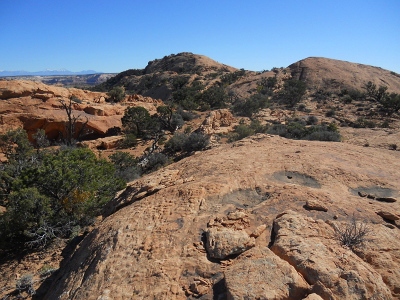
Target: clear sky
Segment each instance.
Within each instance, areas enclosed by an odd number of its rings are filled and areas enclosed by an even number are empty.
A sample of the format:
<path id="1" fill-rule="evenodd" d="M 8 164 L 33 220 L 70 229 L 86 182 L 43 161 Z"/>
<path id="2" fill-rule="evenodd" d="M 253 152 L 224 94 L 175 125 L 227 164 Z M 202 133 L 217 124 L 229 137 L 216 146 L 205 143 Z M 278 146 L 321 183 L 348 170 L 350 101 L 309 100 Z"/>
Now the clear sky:
<path id="1" fill-rule="evenodd" d="M 181 52 L 191 52 L 205 55 L 217 61 L 234 67 L 257 71 L 286 66 L 301 59 L 312 56 L 325 57 L 377 66 L 400 73 L 400 0 L 198 0 L 27 0 L 0 0 L 0 70 L 15 70 L 38 71 L 46 69 L 65 69 L 76 71 L 91 69 L 104 72 L 118 72 L 133 68 L 144 68 L 150 60 Z"/>

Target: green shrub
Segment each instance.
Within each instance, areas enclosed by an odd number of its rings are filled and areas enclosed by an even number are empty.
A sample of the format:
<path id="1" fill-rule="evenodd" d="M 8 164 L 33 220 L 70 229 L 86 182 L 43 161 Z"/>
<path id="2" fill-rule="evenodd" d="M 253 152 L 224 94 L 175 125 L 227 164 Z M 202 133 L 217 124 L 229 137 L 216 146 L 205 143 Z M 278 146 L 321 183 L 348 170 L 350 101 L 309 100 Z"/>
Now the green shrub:
<path id="1" fill-rule="evenodd" d="M 300 111 L 306 111 L 306 105 L 302 103 L 298 105 L 297 110 Z"/>
<path id="2" fill-rule="evenodd" d="M 337 142 L 341 140 L 341 137 L 336 126 L 332 123 L 327 125 L 314 125 L 306 126 L 306 124 L 300 120 L 291 120 L 287 125 L 281 124 L 276 124 L 270 127 L 267 132 L 271 134 L 279 135 L 286 138 L 295 139 L 311 140 L 328 141 L 335 141 Z"/>
<path id="3" fill-rule="evenodd" d="M 252 117 L 252 115 L 258 112 L 262 109 L 268 107 L 269 103 L 269 97 L 261 94 L 256 94 L 254 95 L 253 95 L 248 99 L 243 100 L 238 102 L 238 103 L 233 106 L 233 110 L 237 115 L 241 116 Z"/>
<path id="4" fill-rule="evenodd" d="M 318 118 L 315 116 L 308 116 L 307 121 L 306 120 L 307 125 L 314 125 L 318 124 Z"/>
<path id="5" fill-rule="evenodd" d="M 353 125 L 354 128 L 375 128 L 376 126 L 375 122 L 359 117 Z"/>
<path id="6" fill-rule="evenodd" d="M 158 120 L 153 120 L 153 122 L 157 122 L 158 121 L 160 124 L 160 128 L 168 130 L 172 132 L 180 128 L 184 125 L 184 121 L 182 117 L 179 113 L 175 113 L 172 108 L 173 107 L 167 106 L 161 106 L 157 107 L 157 113 L 156 117 Z"/>
<path id="7" fill-rule="evenodd" d="M 344 95 L 341 99 L 342 102 L 346 104 L 348 104 L 352 103 L 353 99 L 351 96 L 346 94 L 347 95 Z"/>
<path id="8" fill-rule="evenodd" d="M 155 152 L 151 154 L 146 158 L 146 163 L 144 164 L 142 168 L 144 173 L 149 173 L 157 170 L 163 167 L 168 164 L 169 160 L 168 156 L 162 153 L 156 152 Z"/>
<path id="9" fill-rule="evenodd" d="M 193 132 L 192 134 L 176 132 L 171 138 L 165 145 L 165 149 L 170 152 L 190 152 L 204 150 L 208 146 L 209 142 L 209 137 L 205 134 Z"/>
<path id="10" fill-rule="evenodd" d="M 249 126 L 245 124 L 240 124 L 236 126 L 235 125 L 234 132 L 230 134 L 228 141 L 231 142 L 235 141 L 240 140 L 247 137 L 255 134 L 255 131 Z"/>
<path id="11" fill-rule="evenodd" d="M 195 113 L 183 110 L 184 109 L 180 108 L 175 112 L 180 115 L 181 115 L 182 119 L 185 121 L 190 121 L 194 119 L 198 118 L 198 114 L 197 116 Z"/>
<path id="12" fill-rule="evenodd" d="M 55 268 L 50 265 L 44 264 L 46 265 L 44 265 L 40 268 L 38 272 L 40 276 L 40 277 L 44 278 L 42 277 L 47 277 L 53 273 L 58 269 L 56 268 Z"/>
<path id="13" fill-rule="evenodd" d="M 147 131 L 151 126 L 152 120 L 150 115 L 148 111 L 143 107 L 137 106 L 139 107 L 129 107 L 125 110 L 124 115 L 121 120 L 124 128 L 125 132 L 133 134 L 138 137 L 144 137 Z"/>
<path id="14" fill-rule="evenodd" d="M 186 133 L 176 132 L 166 143 L 165 145 L 165 149 L 171 152 L 178 152 L 183 151 L 184 147 L 184 143 L 185 144 L 187 140 L 189 135 Z"/>
<path id="15" fill-rule="evenodd" d="M 257 133 L 261 133 L 266 132 L 267 128 L 266 126 L 261 125 L 260 121 L 256 120 L 253 120 L 249 125 L 243 124 L 236 125 L 233 132 L 229 135 L 228 142 L 233 142 L 247 137 L 253 135 Z"/>
<path id="16" fill-rule="evenodd" d="M 125 133 L 124 139 L 122 141 L 119 145 L 120 148 L 129 148 L 134 147 L 136 146 L 138 142 L 137 143 L 137 138 L 135 134 L 131 133 L 127 133 L 126 135 Z"/>
<path id="17" fill-rule="evenodd" d="M 382 128 L 390 128 L 390 124 L 389 120 L 384 120 L 380 126 Z"/>
<path id="18" fill-rule="evenodd" d="M 129 182 L 140 177 L 140 175 L 141 171 L 136 158 L 128 153 L 119 151 L 113 154 L 109 157 L 111 161 L 114 165 L 116 170 L 116 176 L 122 179 L 126 182 Z"/>
<path id="19" fill-rule="evenodd" d="M 221 81 L 223 85 L 229 85 L 235 82 L 240 78 L 245 75 L 245 70 L 243 69 L 241 69 L 232 73 L 228 73 L 224 75 L 221 76 Z"/>
<path id="20" fill-rule="evenodd" d="M 333 109 L 331 109 L 325 113 L 325 116 L 328 117 L 334 117 L 336 113 L 337 112 Z"/>
<path id="21" fill-rule="evenodd" d="M 392 114 L 398 112 L 400 109 L 400 94 L 392 93 L 391 94 L 387 94 L 383 96 L 380 102 L 385 110 L 390 114 Z"/>
<path id="22" fill-rule="evenodd" d="M 291 108 L 301 101 L 302 97 L 305 95 L 307 86 L 305 82 L 298 80 L 292 79 L 290 79 L 285 82 L 282 90 L 273 97 L 273 99 L 279 103 L 281 103 Z"/>
<path id="23" fill-rule="evenodd" d="M 124 182 L 115 176 L 115 169 L 112 164 L 104 160 L 99 160 L 89 149 L 66 147 L 56 151 L 35 150 L 31 147 L 25 146 L 29 143 L 26 135 L 21 134 L 21 130 L 1 136 L 0 140 L 4 141 L 5 137 L 18 137 L 8 153 L 8 161 L 0 165 L 0 183 L 1 205 L 6 206 L 6 212 L 0 215 L 0 249 L 9 249 L 47 246 L 56 237 L 68 237 L 74 225 L 87 225 L 100 213 L 102 206 L 114 196 L 115 192 L 121 189 L 125 186 Z M 11 148 L 5 147 L 6 152 Z"/>
<path id="24" fill-rule="evenodd" d="M 228 99 L 228 96 L 223 87 L 215 86 L 211 86 L 201 94 L 199 101 L 200 102 L 200 106 L 203 106 L 203 110 L 208 110 L 211 108 L 215 109 L 216 108 L 222 108 L 226 107 Z"/>
<path id="25" fill-rule="evenodd" d="M 109 98 L 106 100 L 108 101 L 117 103 L 122 101 L 125 97 L 125 91 L 124 87 L 120 86 L 115 86 L 117 87 L 113 87 L 107 94 Z"/>
<path id="26" fill-rule="evenodd" d="M 209 144 L 209 138 L 206 134 L 199 133 L 194 132 L 189 135 L 187 140 L 186 141 L 183 146 L 183 151 L 187 152 L 200 151 L 205 149 Z"/>

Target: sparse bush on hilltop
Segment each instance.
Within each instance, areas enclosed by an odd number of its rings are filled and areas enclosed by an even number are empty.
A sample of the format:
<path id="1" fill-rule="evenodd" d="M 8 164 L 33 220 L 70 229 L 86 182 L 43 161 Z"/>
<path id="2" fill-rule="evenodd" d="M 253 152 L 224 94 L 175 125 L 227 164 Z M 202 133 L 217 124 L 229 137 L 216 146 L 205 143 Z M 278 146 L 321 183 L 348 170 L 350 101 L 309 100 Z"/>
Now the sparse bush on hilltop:
<path id="1" fill-rule="evenodd" d="M 397 113 L 400 109 L 400 94 L 392 93 L 389 94 L 387 91 L 388 88 L 385 86 L 380 86 L 379 88 L 375 87 L 377 86 L 370 81 L 363 87 L 365 88 L 367 92 L 366 93 L 369 99 L 376 101 L 381 104 L 384 110 L 390 115 L 394 113 Z"/>
<path id="2" fill-rule="evenodd" d="M 241 69 L 232 73 L 228 73 L 221 76 L 221 83 L 224 85 L 229 85 L 235 82 L 240 78 L 245 75 L 246 71 L 243 69 Z"/>

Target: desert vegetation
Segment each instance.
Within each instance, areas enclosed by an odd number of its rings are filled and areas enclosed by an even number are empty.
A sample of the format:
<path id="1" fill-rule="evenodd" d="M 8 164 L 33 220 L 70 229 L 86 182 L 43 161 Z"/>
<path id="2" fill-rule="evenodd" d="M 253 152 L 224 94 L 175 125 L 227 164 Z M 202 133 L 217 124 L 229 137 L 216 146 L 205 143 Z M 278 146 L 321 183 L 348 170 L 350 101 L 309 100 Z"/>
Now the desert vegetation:
<path id="1" fill-rule="evenodd" d="M 112 163 L 97 158 L 89 149 L 77 148 L 66 145 L 54 150 L 32 146 L 28 139 L 26 132 L 22 130 L 11 131 L 1 137 L 1 150 L 6 156 L 7 162 L 0 165 L 0 182 L 1 204 L 6 208 L 6 212 L 0 215 L 0 248 L 4 250 L 43 247 L 49 244 L 54 238 L 59 237 L 67 238 L 73 231 L 76 226 L 83 227 L 92 223 L 94 219 L 101 211 L 102 206 L 114 196 L 115 192 L 123 188 L 125 184 Z"/>

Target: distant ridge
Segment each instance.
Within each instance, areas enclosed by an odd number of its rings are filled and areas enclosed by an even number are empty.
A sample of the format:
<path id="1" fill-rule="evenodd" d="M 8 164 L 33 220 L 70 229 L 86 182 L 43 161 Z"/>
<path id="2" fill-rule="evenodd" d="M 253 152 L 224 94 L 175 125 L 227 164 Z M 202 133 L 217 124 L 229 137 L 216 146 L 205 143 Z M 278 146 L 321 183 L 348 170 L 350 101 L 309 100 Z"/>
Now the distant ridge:
<path id="1" fill-rule="evenodd" d="M 23 71 L 0 71 L 0 77 L 24 76 L 54 76 L 61 75 L 59 76 L 72 75 L 83 75 L 96 74 L 100 74 L 104 72 L 100 72 L 92 70 L 85 70 L 77 72 L 73 72 L 65 69 L 55 70 L 51 70 L 47 69 L 47 70 L 31 72 L 22 70 Z"/>

